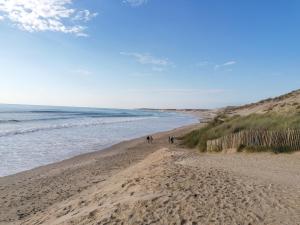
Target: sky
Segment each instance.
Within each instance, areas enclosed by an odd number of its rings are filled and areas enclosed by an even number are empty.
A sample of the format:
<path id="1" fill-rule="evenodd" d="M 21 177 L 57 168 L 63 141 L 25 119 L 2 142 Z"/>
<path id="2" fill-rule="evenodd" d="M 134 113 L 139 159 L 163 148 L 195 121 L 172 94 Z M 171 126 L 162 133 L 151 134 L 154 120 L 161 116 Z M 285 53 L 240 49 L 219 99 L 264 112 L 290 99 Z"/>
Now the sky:
<path id="1" fill-rule="evenodd" d="M 114 108 L 138 108 L 142 107 L 161 108 L 210 108 L 254 102 L 261 99 L 275 96 L 300 88 L 300 0 L 254 0 L 250 1 L 228 0 L 25 0 L 0 0 L 0 103 L 46 105 L 79 106 Z"/>

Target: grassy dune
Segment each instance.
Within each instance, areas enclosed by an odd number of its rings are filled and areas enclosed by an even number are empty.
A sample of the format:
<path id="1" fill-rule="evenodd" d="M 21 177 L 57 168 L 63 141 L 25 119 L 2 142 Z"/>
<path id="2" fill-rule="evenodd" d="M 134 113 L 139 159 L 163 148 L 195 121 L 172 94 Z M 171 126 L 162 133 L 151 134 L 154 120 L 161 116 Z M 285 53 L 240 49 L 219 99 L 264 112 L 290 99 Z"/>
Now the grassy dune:
<path id="1" fill-rule="evenodd" d="M 300 114 L 299 112 L 287 114 L 282 114 L 271 112 L 263 114 L 251 114 L 247 116 L 241 116 L 237 115 L 229 117 L 224 114 L 218 116 L 206 126 L 197 130 L 195 130 L 183 137 L 183 144 L 190 148 L 199 148 L 200 151 L 205 152 L 207 147 L 206 144 L 207 140 L 215 139 L 229 134 L 238 132 L 243 130 L 256 129 L 280 130 L 287 129 L 300 129 Z M 252 147 L 248 149 L 254 151 L 261 151 L 262 149 L 256 149 Z M 247 146 L 244 147 L 247 149 Z"/>

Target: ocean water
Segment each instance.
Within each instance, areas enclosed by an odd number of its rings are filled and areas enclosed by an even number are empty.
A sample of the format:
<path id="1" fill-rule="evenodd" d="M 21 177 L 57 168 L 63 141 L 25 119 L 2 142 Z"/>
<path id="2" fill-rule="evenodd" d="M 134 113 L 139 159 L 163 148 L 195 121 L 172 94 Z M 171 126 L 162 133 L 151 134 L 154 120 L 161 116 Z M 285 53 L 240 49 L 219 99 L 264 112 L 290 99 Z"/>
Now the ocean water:
<path id="1" fill-rule="evenodd" d="M 119 142 L 139 137 L 156 132 L 169 130 L 181 126 L 191 124 L 197 122 L 197 119 L 191 116 L 174 113 L 170 113 L 147 110 L 100 109 L 94 108 L 64 107 L 29 106 L 23 105 L 0 105 L 0 176 L 4 176 L 9 175 L 43 165 L 59 161 L 81 154 L 103 149 Z"/>

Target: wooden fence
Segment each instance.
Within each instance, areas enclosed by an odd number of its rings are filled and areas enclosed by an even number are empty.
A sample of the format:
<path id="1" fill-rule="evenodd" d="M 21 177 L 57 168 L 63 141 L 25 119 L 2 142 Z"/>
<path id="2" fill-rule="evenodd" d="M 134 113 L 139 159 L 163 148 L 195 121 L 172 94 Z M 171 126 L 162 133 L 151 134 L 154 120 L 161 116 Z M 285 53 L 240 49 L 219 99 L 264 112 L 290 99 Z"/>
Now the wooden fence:
<path id="1" fill-rule="evenodd" d="M 207 140 L 207 151 L 220 151 L 228 149 L 237 149 L 242 146 L 266 147 L 275 148 L 287 148 L 290 150 L 300 150 L 300 130 L 293 130 L 290 129 L 286 130 L 279 131 L 265 130 L 247 130 L 221 137 L 221 138 L 213 140 Z"/>

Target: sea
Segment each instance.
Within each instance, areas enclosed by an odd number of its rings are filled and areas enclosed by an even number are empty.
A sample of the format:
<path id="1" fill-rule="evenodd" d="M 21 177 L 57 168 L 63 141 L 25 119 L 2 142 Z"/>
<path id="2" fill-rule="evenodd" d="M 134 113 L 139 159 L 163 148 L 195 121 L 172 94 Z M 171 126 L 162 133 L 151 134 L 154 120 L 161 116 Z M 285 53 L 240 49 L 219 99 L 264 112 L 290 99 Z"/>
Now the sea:
<path id="1" fill-rule="evenodd" d="M 152 133 L 170 130 L 185 125 L 196 123 L 198 119 L 189 115 L 170 112 L 164 112 L 152 110 L 103 109 L 99 108 L 69 107 L 38 106 L 22 105 L 14 105 L 0 104 L 0 177 L 6 176 L 47 164 L 64 160 L 78 155 L 103 149 L 123 141 L 144 136 Z"/>

